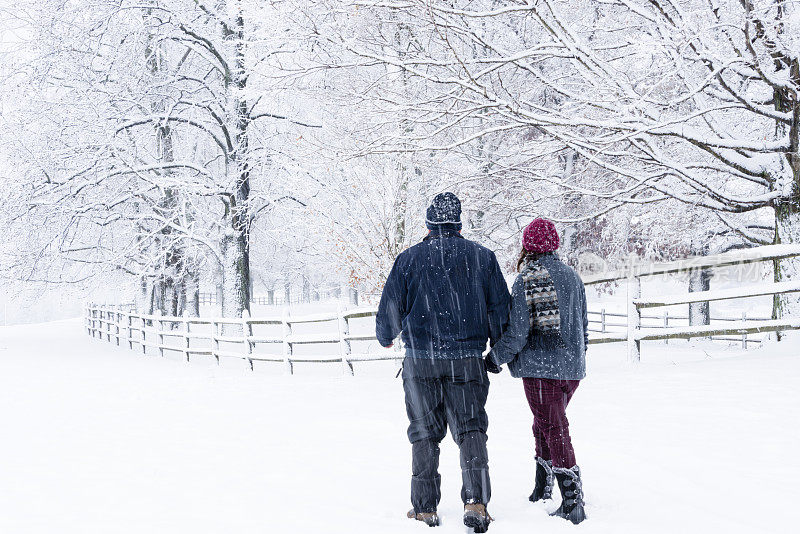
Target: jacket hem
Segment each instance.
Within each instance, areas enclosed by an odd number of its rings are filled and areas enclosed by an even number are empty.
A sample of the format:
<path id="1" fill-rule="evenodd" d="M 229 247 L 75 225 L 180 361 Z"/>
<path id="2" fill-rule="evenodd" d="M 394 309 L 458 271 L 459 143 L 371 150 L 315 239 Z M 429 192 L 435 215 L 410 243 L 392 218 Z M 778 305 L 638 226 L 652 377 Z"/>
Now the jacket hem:
<path id="1" fill-rule="evenodd" d="M 447 360 L 457 360 L 469 358 L 483 358 L 483 351 L 479 349 L 459 349 L 447 351 L 429 351 L 407 348 L 405 354 L 407 358 L 422 359 Z"/>
<path id="2" fill-rule="evenodd" d="M 515 378 L 535 378 L 555 380 L 582 380 L 586 378 L 586 374 L 572 376 L 568 375 L 563 375 L 559 376 L 554 374 L 542 373 L 528 373 L 516 371 L 516 372 L 509 369 L 511 376 Z"/>

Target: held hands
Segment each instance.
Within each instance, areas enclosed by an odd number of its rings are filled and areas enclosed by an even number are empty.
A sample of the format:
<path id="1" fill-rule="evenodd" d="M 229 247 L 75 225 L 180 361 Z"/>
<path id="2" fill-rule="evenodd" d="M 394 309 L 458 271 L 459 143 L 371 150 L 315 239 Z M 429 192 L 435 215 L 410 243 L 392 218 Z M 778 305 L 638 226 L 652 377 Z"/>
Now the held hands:
<path id="1" fill-rule="evenodd" d="M 484 361 L 487 372 L 495 374 L 499 374 L 502 370 L 501 366 L 496 365 L 492 359 L 490 353 L 484 357 Z"/>

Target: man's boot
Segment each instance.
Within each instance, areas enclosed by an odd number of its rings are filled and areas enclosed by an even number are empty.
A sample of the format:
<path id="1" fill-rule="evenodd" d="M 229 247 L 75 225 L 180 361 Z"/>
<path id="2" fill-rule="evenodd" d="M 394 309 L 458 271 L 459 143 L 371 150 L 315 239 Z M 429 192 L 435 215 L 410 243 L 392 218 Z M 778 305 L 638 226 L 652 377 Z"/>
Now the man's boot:
<path id="1" fill-rule="evenodd" d="M 562 502 L 558 509 L 550 515 L 561 517 L 570 521 L 574 524 L 578 524 L 586 519 L 583 497 L 582 485 L 579 468 L 577 465 L 569 469 L 554 467 L 553 471 L 558 483 L 562 498 Z"/>
<path id="2" fill-rule="evenodd" d="M 417 513 L 412 509 L 408 511 L 407 516 L 408 518 L 423 522 L 430 527 L 435 527 L 440 525 L 439 517 L 436 512 L 426 513 Z"/>
<path id="3" fill-rule="evenodd" d="M 489 524 L 493 519 L 489 515 L 484 504 L 474 503 L 476 504 L 466 504 L 464 514 L 464 524 L 468 527 L 473 528 L 475 533 L 483 533 L 487 532 Z"/>
<path id="4" fill-rule="evenodd" d="M 530 502 L 536 502 L 542 500 L 547 500 L 552 499 L 552 493 L 554 485 L 554 477 L 552 465 L 552 461 L 543 459 L 540 457 L 535 457 L 537 464 L 535 478 L 535 488 L 529 498 Z"/>

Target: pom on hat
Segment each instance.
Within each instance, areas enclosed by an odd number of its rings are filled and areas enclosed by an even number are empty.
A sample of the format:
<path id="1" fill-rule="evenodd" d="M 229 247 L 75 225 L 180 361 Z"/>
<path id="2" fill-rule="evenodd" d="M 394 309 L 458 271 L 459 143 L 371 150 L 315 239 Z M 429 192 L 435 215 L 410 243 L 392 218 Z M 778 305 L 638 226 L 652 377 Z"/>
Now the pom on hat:
<path id="1" fill-rule="evenodd" d="M 560 242 L 559 236 L 553 222 L 546 219 L 537 218 L 526 227 L 523 233 L 522 246 L 527 252 L 540 253 L 552 252 L 558 249 Z"/>

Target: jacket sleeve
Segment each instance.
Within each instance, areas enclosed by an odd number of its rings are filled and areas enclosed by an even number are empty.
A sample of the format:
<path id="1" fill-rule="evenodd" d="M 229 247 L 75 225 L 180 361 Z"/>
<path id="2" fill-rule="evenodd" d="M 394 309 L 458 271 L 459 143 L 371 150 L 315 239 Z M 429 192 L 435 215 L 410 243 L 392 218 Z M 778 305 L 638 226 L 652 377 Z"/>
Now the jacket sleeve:
<path id="1" fill-rule="evenodd" d="M 508 322 L 511 299 L 506 282 L 502 274 L 502 271 L 494 253 L 491 253 L 488 273 L 489 277 L 488 284 L 487 305 L 490 345 L 494 345 L 500 337 Z"/>
<path id="2" fill-rule="evenodd" d="M 522 278 L 518 277 L 512 288 L 512 302 L 508 327 L 490 351 L 490 356 L 496 364 L 501 365 L 512 361 L 527 344 L 530 330 L 530 316 L 524 292 Z"/>
<path id="3" fill-rule="evenodd" d="M 578 281 L 580 289 L 580 296 L 582 301 L 583 317 L 583 329 L 585 345 L 585 351 L 588 347 L 589 336 L 588 309 L 586 296 L 585 287 L 582 281 L 578 276 Z"/>
<path id="4" fill-rule="evenodd" d="M 391 345 L 402 329 L 402 320 L 404 315 L 403 306 L 405 299 L 405 281 L 398 265 L 401 258 L 398 256 L 391 270 L 383 289 L 376 317 L 376 336 L 379 342 L 384 348 Z"/>

